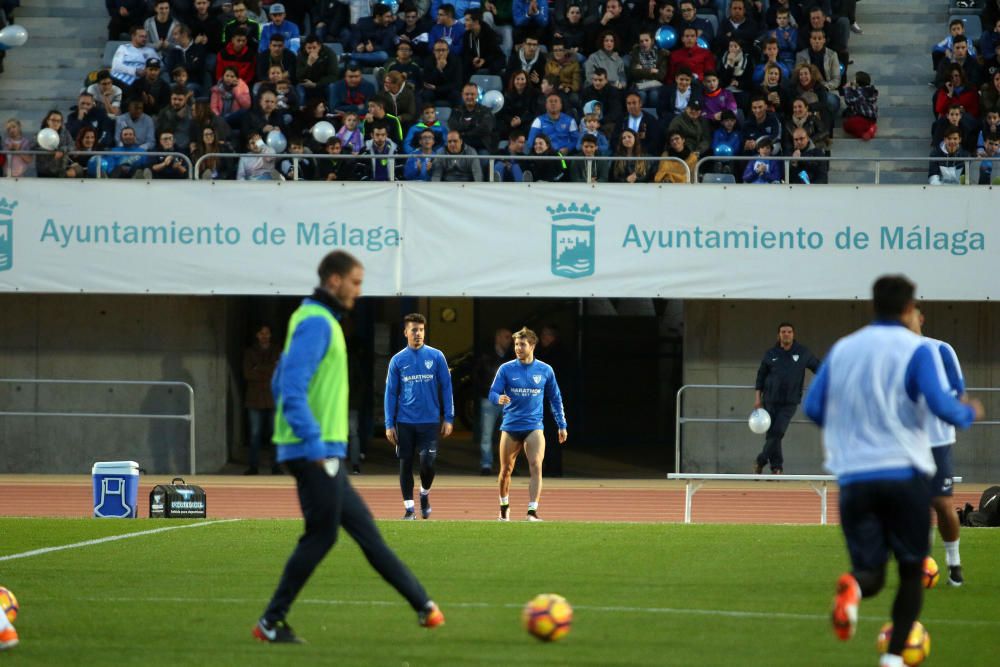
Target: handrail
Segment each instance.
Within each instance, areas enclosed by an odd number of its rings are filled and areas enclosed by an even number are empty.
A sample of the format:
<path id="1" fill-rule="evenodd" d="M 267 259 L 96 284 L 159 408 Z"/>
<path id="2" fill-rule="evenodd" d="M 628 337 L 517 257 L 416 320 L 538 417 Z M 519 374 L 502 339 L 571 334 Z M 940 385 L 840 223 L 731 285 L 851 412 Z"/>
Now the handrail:
<path id="1" fill-rule="evenodd" d="M 168 415 L 133 413 L 54 412 L 16 411 L 0 411 L 0 416 L 67 417 L 80 417 L 126 419 L 180 420 L 189 422 L 189 454 L 190 474 L 196 474 L 196 443 L 194 389 L 189 383 L 178 381 L 96 380 L 64 379 L 20 379 L 0 378 L 0 383 L 13 384 L 47 384 L 161 386 L 184 387 L 188 393 L 188 413 L 178 415 Z"/>
<path id="2" fill-rule="evenodd" d="M 964 162 L 966 171 L 966 185 L 976 185 L 971 177 L 973 162 L 993 161 L 989 158 L 976 156 L 964 158 L 933 157 L 860 157 L 814 156 L 795 157 L 788 155 L 775 155 L 763 157 L 758 155 L 746 156 L 725 156 L 707 155 L 699 159 L 695 164 L 694 179 L 696 183 L 701 173 L 701 166 L 709 162 L 730 161 L 738 161 L 745 162 L 763 159 L 775 161 L 780 161 L 784 163 L 784 183 L 788 184 L 790 177 L 790 163 L 794 161 L 807 162 L 875 162 L 873 184 L 880 185 L 881 162 L 917 162 L 921 163 L 938 162 Z M 993 159 L 1000 160 L 1000 155 Z M 920 185 L 929 185 L 925 183 Z"/>
<path id="3" fill-rule="evenodd" d="M 188 176 L 186 180 L 191 180 L 194 166 L 190 158 L 181 152 L 171 151 L 144 151 L 126 152 L 107 150 L 79 150 L 72 148 L 61 152 L 70 155 L 98 156 L 115 158 L 138 155 L 154 157 L 161 157 L 172 156 L 181 158 L 186 164 L 188 168 Z M 7 156 L 28 155 L 50 155 L 57 150 L 0 150 L 0 154 Z M 101 178 L 101 162 L 97 161 L 96 177 Z M 3 175 L 7 179 L 16 177 Z"/>

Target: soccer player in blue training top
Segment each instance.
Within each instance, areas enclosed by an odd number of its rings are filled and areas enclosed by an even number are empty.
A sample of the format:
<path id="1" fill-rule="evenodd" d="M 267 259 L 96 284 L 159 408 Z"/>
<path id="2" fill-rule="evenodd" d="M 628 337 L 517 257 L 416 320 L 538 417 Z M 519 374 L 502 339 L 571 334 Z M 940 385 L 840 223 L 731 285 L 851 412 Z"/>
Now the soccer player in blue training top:
<path id="1" fill-rule="evenodd" d="M 344 461 L 347 456 L 349 398 L 347 347 L 340 321 L 351 310 L 361 293 L 364 271 L 362 264 L 351 254 L 338 250 L 325 255 L 318 269 L 320 285 L 291 316 L 284 348 L 271 384 L 276 406 L 274 436 L 277 458 L 295 478 L 305 529 L 285 567 L 278 585 L 264 613 L 251 632 L 258 640 L 271 643 L 302 643 L 285 620 L 291 606 L 307 580 L 337 540 L 340 525 L 355 540 L 374 569 L 405 598 L 418 614 L 418 624 L 429 629 L 444 624 L 444 616 L 414 575 L 385 543 L 364 501 L 350 484 Z"/>
<path id="2" fill-rule="evenodd" d="M 964 429 L 983 414 L 981 402 L 961 402 L 942 387 L 940 358 L 926 341 L 907 328 L 915 311 L 914 284 L 902 276 L 882 276 L 872 285 L 875 322 L 838 341 L 821 367 L 804 401 L 805 414 L 822 427 L 826 468 L 839 479 L 841 524 L 853 569 L 839 578 L 832 613 L 833 630 L 842 641 L 851 638 L 855 632 L 860 598 L 874 596 L 883 588 L 890 549 L 898 562 L 899 585 L 892 609 L 893 629 L 888 651 L 880 657 L 880 667 L 904 667 L 901 653 L 913 622 L 918 618 L 923 601 L 922 562 L 928 554 L 930 479 L 936 469 L 925 422 L 928 409 L 944 421 Z"/>
<path id="3" fill-rule="evenodd" d="M 438 432 L 445 439 L 452 433 L 454 419 L 454 408 L 451 379 L 446 358 L 441 351 L 425 344 L 426 332 L 426 318 L 417 312 L 404 316 L 404 333 L 408 346 L 393 356 L 389 363 L 384 400 L 386 438 L 395 446 L 400 465 L 400 485 L 405 509 L 404 520 L 415 519 L 413 495 L 413 457 L 419 453 L 421 486 L 420 491 L 421 516 L 426 520 L 430 517 L 431 509 L 429 494 L 435 474 L 434 465 L 436 457 Z"/>
<path id="4" fill-rule="evenodd" d="M 544 403 L 548 402 L 558 429 L 559 444 L 565 443 L 568 434 L 561 394 L 551 366 L 534 358 L 534 350 L 538 340 L 537 335 L 527 327 L 513 334 L 515 359 L 501 365 L 490 389 L 489 401 L 504 407 L 501 427 L 499 488 L 500 502 L 500 521 L 509 521 L 509 492 L 510 480 L 517 456 L 523 449 L 529 464 L 530 476 L 527 521 L 541 521 L 537 514 L 538 502 L 542 485 L 542 466 L 545 450 L 543 426 Z"/>
<path id="5" fill-rule="evenodd" d="M 950 499 L 953 495 L 953 472 L 951 447 L 956 441 L 956 428 L 930 413 L 926 425 L 937 470 L 931 482 L 932 505 L 938 518 L 938 526 L 946 552 L 946 561 L 949 571 L 948 584 L 958 587 L 964 583 L 959 552 L 960 523 L 956 512 L 951 506 Z M 955 396 L 962 397 L 965 393 L 964 379 L 956 353 L 949 343 L 924 336 L 924 339 L 940 357 L 945 375 L 943 386 Z M 911 322 L 911 329 L 919 335 L 923 335 L 924 315 L 918 306 Z"/>

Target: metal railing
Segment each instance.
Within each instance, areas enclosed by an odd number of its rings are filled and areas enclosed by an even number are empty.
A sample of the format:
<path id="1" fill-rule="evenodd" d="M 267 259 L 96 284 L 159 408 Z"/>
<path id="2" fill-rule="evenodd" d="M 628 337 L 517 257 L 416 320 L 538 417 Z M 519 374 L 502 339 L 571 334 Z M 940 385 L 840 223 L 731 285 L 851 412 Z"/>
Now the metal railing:
<path id="1" fill-rule="evenodd" d="M 684 392 L 691 389 L 728 390 L 753 390 L 755 386 L 751 385 L 695 384 L 686 384 L 679 388 L 676 394 L 675 413 L 675 464 L 674 469 L 676 473 L 681 473 L 682 445 L 682 425 L 690 423 L 736 423 L 747 424 L 747 418 L 723 417 L 683 417 L 683 400 Z M 966 387 L 966 393 L 995 393 L 1000 392 L 1000 387 Z M 975 425 L 995 426 L 1000 424 L 1000 419 L 995 420 L 983 420 L 975 422 Z M 789 423 L 808 424 L 813 422 L 806 419 L 794 419 Z"/>
<path id="2" fill-rule="evenodd" d="M 188 411 L 184 414 L 113 413 L 109 412 L 19 411 L 0 411 L 0 416 L 23 417 L 53 417 L 170 420 L 188 421 L 189 425 L 189 458 L 190 474 L 196 474 L 196 445 L 194 389 L 188 383 L 176 381 L 91 380 L 65 379 L 14 379 L 0 378 L 0 383 L 17 385 L 21 384 L 42 385 L 60 384 L 65 385 L 112 385 L 182 387 L 188 392 Z"/>
<path id="3" fill-rule="evenodd" d="M 137 157 L 163 157 L 172 156 L 185 162 L 188 169 L 188 176 L 184 179 L 171 179 L 174 180 L 189 180 L 193 178 L 192 173 L 194 166 L 190 158 L 181 152 L 147 151 L 124 152 L 107 150 L 103 151 L 90 151 L 71 149 L 62 152 L 68 156 L 85 156 L 89 158 L 96 156 L 119 160 Z M 38 156 L 53 155 L 57 150 L 36 150 L 0 151 L 0 154 L 4 155 L 9 164 L 11 156 Z M 103 166 L 101 160 L 96 160 L 95 178 L 103 178 Z M 15 178 L 6 174 L 9 169 L 9 165 L 4 165 L 4 178 Z M 35 176 L 22 176 L 16 178 L 29 177 L 37 177 Z M 144 168 L 152 168 L 148 166 Z"/>

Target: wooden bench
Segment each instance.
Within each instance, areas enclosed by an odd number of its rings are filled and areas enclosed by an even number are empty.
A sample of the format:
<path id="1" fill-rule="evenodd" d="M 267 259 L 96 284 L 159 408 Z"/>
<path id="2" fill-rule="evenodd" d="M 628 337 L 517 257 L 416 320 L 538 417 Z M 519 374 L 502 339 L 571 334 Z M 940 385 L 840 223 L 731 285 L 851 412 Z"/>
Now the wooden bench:
<path id="1" fill-rule="evenodd" d="M 759 481 L 786 482 L 790 481 L 807 482 L 819 496 L 821 502 L 820 525 L 827 525 L 827 498 L 828 484 L 836 481 L 836 477 L 832 475 L 808 475 L 784 474 L 780 475 L 766 474 L 732 474 L 710 473 L 668 473 L 667 480 L 685 480 L 685 498 L 684 523 L 691 523 L 692 501 L 694 493 L 707 481 Z M 957 477 L 952 478 L 954 483 L 962 483 L 962 477 Z"/>

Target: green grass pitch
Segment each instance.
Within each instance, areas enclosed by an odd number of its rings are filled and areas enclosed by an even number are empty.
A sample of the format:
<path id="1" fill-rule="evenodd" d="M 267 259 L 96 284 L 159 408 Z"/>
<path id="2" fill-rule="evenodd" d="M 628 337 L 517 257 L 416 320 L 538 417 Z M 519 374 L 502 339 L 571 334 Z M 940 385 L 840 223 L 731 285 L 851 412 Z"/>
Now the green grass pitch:
<path id="1" fill-rule="evenodd" d="M 0 583 L 16 592 L 22 608 L 16 624 L 22 644 L 0 658 L 7 665 L 132 664 L 249 665 L 318 664 L 365 665 L 875 665 L 875 636 L 889 613 L 894 577 L 884 593 L 862 604 L 858 635 L 849 643 L 836 641 L 828 625 L 828 608 L 835 579 L 846 568 L 846 556 L 837 527 L 485 522 L 381 522 L 384 536 L 421 579 L 447 616 L 447 625 L 429 632 L 417 626 L 415 614 L 370 568 L 346 534 L 310 580 L 288 620 L 308 644 L 269 646 L 252 641 L 250 630 L 273 589 L 302 525 L 297 521 L 236 521 L 165 532 L 9 560 L 2 556 L 130 532 L 182 525 L 178 522 L 38 519 L 0 519 Z M 929 665 L 995 665 L 1000 627 L 1000 530 L 965 530 L 961 546 L 967 585 L 957 590 L 942 584 L 927 593 L 922 619 L 933 639 Z M 572 633 L 561 643 L 541 644 L 520 628 L 520 606 L 540 591 L 563 594 L 576 608 Z M 939 539 L 934 553 L 943 570 L 944 556 Z"/>

